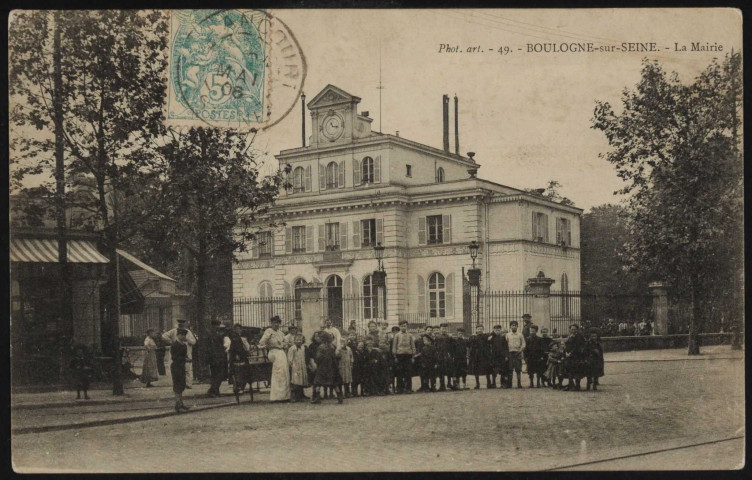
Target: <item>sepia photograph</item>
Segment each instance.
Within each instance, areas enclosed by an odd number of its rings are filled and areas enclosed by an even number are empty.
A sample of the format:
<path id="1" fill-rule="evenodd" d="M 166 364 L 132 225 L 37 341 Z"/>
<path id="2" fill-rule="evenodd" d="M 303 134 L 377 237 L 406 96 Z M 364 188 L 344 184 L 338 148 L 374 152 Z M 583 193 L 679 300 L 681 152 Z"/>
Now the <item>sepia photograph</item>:
<path id="1" fill-rule="evenodd" d="M 16 473 L 212 473 L 652 471 L 735 471 L 746 465 L 743 75 L 743 13 L 735 8 L 423 9 L 235 9 L 161 10 L 12 10 L 8 18 L 10 418 L 10 463 Z"/>

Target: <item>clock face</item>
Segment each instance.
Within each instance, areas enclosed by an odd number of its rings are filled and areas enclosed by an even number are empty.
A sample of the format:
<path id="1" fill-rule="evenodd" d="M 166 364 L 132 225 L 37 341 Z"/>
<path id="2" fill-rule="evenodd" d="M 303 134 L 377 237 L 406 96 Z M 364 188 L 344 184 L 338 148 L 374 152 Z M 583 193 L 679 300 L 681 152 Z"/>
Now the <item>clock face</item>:
<path id="1" fill-rule="evenodd" d="M 338 139 L 342 134 L 344 130 L 343 125 L 343 121 L 341 117 L 335 114 L 328 114 L 324 119 L 322 125 L 322 131 L 325 137 L 331 141 Z"/>

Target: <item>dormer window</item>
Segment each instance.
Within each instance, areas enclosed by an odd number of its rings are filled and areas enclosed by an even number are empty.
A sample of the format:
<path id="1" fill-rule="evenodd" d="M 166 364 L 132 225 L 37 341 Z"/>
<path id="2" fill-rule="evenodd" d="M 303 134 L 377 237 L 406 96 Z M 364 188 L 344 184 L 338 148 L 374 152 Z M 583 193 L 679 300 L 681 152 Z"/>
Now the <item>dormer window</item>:
<path id="1" fill-rule="evenodd" d="M 374 183 L 374 160 L 370 157 L 365 157 L 362 162 L 361 166 L 362 174 L 362 183 Z"/>
<path id="2" fill-rule="evenodd" d="M 439 167 L 436 172 L 436 183 L 443 183 L 445 180 L 445 175 L 443 167 Z"/>

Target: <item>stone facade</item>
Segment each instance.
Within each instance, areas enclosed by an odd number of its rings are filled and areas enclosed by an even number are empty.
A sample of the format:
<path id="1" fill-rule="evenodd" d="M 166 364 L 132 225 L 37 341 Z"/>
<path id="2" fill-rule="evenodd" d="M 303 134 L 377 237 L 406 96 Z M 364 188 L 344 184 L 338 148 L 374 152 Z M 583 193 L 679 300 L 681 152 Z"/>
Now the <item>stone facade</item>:
<path id="1" fill-rule="evenodd" d="M 569 291 L 580 289 L 579 233 L 581 209 L 550 202 L 539 196 L 474 177 L 479 165 L 476 160 L 393 136 L 370 131 L 370 118 L 356 111 L 359 99 L 330 84 L 308 104 L 314 123 L 309 146 L 282 151 L 277 157 L 281 165 L 290 164 L 293 188 L 282 194 L 270 215 L 272 221 L 285 225 L 269 232 L 267 239 L 239 258 L 233 269 L 233 297 L 291 296 L 298 281 L 338 284 L 333 275 L 341 278 L 342 296 L 362 296 L 364 284 L 377 265 L 373 244 L 380 243 L 384 246 L 384 267 L 387 274 L 386 301 L 388 323 L 395 323 L 401 314 L 439 315 L 449 322 L 462 321 L 462 269 L 471 267 L 468 245 L 474 239 L 481 245 L 476 264 L 482 271 L 483 290 L 520 290 L 540 271 L 556 280 L 553 290 L 561 289 L 563 278 Z M 444 300 L 444 308 L 432 303 L 431 298 Z"/>

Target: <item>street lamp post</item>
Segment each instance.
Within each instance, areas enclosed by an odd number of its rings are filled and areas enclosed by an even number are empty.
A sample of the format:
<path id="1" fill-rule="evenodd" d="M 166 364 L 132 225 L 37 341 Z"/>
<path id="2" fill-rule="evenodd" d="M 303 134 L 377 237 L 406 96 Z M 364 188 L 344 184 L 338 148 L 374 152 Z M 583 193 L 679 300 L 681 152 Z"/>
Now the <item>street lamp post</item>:
<path id="1" fill-rule="evenodd" d="M 377 293 L 377 301 L 379 298 L 383 299 L 379 306 L 383 314 L 384 319 L 386 319 L 386 273 L 383 264 L 383 256 L 385 248 L 379 241 L 374 247 L 375 256 L 377 260 L 377 270 L 373 272 L 372 277 L 373 286 Z M 379 291 L 381 295 L 378 294 Z"/>
<path id="2" fill-rule="evenodd" d="M 473 308 L 475 323 L 479 322 L 480 317 L 480 288 L 481 270 L 476 267 L 476 260 L 480 246 L 477 241 L 473 240 L 468 247 L 472 261 L 472 269 L 468 270 L 468 278 L 470 287 L 475 289 L 475 308 Z"/>

